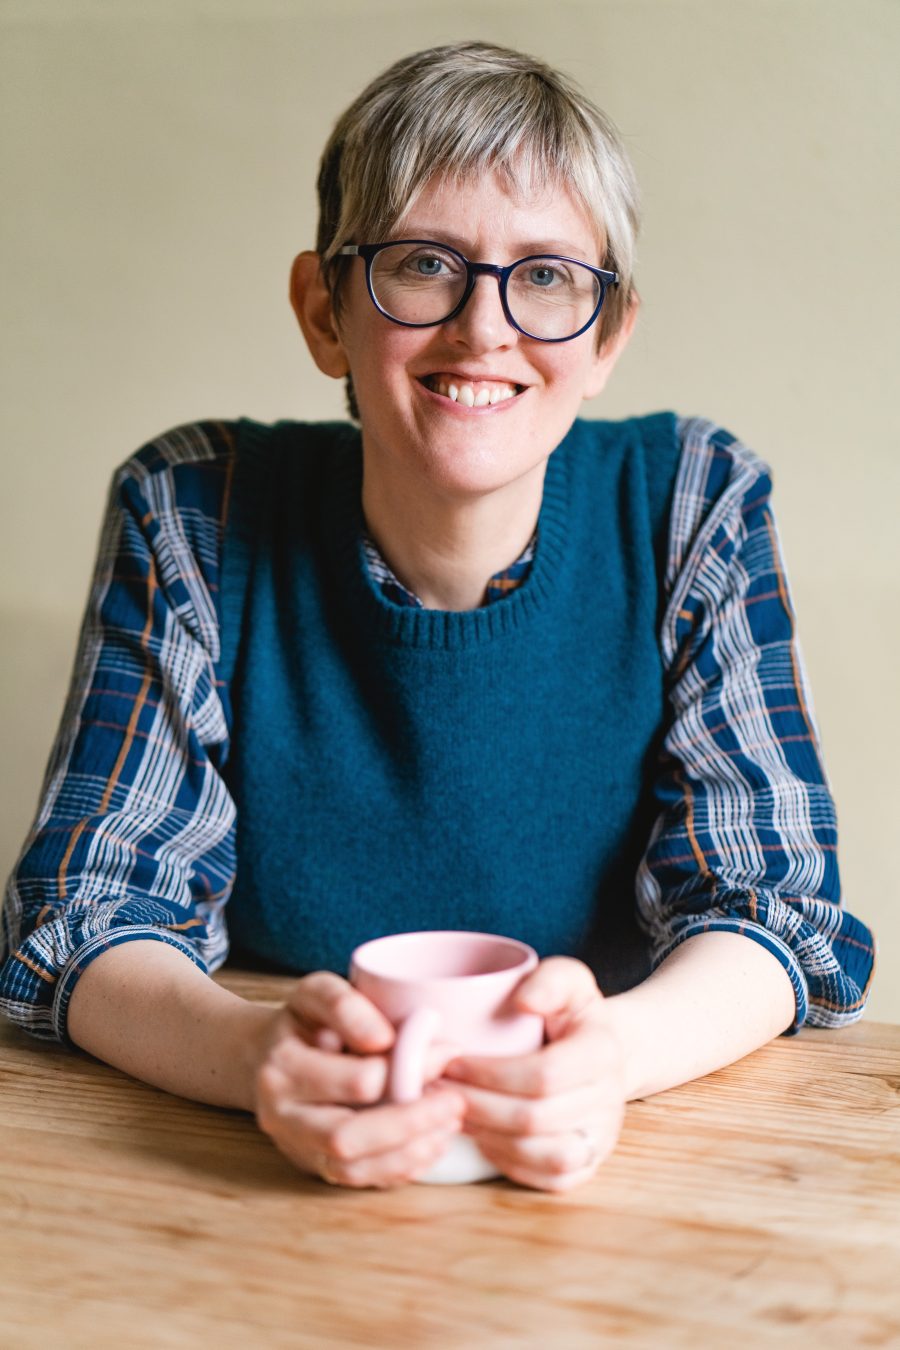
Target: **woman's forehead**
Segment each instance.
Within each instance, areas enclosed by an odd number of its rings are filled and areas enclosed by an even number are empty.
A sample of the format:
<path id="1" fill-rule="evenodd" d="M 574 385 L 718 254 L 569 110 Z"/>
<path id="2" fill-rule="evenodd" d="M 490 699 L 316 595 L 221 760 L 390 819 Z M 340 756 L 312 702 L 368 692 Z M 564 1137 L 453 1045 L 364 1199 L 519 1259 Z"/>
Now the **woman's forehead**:
<path id="1" fill-rule="evenodd" d="M 584 206 L 565 183 L 557 180 L 535 184 L 495 168 L 481 174 L 460 175 L 436 174 L 423 185 L 396 223 L 392 233 L 409 232 L 411 237 L 421 237 L 436 229 L 461 241 L 486 231 L 501 236 L 508 243 L 580 252 L 604 246 L 599 222 L 590 219 Z"/>

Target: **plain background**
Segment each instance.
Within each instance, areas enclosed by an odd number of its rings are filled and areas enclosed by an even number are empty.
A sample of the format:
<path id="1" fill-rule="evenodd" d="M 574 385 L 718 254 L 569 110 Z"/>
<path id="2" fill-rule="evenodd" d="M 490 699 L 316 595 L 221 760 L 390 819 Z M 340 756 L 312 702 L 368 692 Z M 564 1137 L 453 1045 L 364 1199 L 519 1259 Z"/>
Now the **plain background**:
<path id="1" fill-rule="evenodd" d="M 436 43 L 475 36 L 528 49 L 571 72 L 618 123 L 635 162 L 646 206 L 637 280 L 645 301 L 637 335 L 606 392 L 586 414 L 615 417 L 667 408 L 716 418 L 762 455 L 774 469 L 776 508 L 828 769 L 840 812 L 845 903 L 877 931 L 881 950 L 869 1016 L 900 1021 L 900 925 L 892 859 L 900 815 L 897 784 L 898 420 L 896 388 L 898 63 L 900 8 L 893 0 L 562 0 L 429 3 L 425 0 L 157 0 L 7 0 L 0 8 L 0 130 L 3 178 L 2 503 L 0 507 L 0 737 L 0 871 L 10 870 L 29 825 L 67 682 L 110 472 L 140 444 L 168 426 L 205 416 L 328 418 L 343 415 L 342 390 L 314 371 L 285 298 L 290 259 L 314 240 L 314 170 L 334 118 L 369 79 L 397 56 Z"/>

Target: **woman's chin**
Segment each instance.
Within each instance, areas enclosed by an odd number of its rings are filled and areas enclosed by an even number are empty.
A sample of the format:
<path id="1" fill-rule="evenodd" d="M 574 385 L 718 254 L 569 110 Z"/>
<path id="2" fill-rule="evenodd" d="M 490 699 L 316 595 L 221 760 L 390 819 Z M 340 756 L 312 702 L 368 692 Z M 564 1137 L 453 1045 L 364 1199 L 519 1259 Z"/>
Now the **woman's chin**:
<path id="1" fill-rule="evenodd" d="M 508 490 L 531 491 L 539 492 L 542 485 L 546 461 L 535 464 L 510 463 L 510 454 L 496 455 L 469 448 L 461 447 L 456 451 L 444 449 L 423 457 L 414 471 L 421 487 L 464 503 Z"/>

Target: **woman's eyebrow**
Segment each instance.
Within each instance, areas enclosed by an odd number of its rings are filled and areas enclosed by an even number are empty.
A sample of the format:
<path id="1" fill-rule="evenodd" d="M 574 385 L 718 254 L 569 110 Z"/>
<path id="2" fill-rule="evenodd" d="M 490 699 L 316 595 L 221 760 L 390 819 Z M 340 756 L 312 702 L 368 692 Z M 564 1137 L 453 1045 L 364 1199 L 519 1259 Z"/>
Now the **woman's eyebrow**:
<path id="1" fill-rule="evenodd" d="M 518 241 L 512 245 L 510 252 L 515 252 L 516 259 L 533 255 L 558 254 L 584 259 L 591 250 L 585 248 L 583 242 L 579 244 L 568 240 L 543 238 L 538 240 Z M 470 241 L 447 230 L 438 231 L 427 227 L 418 227 L 414 224 L 406 224 L 402 230 L 391 231 L 391 235 L 398 239 L 416 239 L 449 245 L 474 261 L 478 261 L 472 257 L 473 246 Z"/>

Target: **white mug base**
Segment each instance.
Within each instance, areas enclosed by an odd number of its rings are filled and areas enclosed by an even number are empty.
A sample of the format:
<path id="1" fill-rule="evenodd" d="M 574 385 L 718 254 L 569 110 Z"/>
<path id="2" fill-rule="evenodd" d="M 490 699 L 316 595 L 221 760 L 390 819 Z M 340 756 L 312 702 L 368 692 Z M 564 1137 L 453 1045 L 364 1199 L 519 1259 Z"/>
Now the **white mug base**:
<path id="1" fill-rule="evenodd" d="M 491 1179 L 500 1175 L 496 1167 L 485 1158 L 472 1139 L 465 1135 L 458 1135 L 451 1143 L 447 1150 L 435 1164 L 426 1172 L 415 1178 L 416 1182 L 427 1184 L 464 1184 Z"/>

